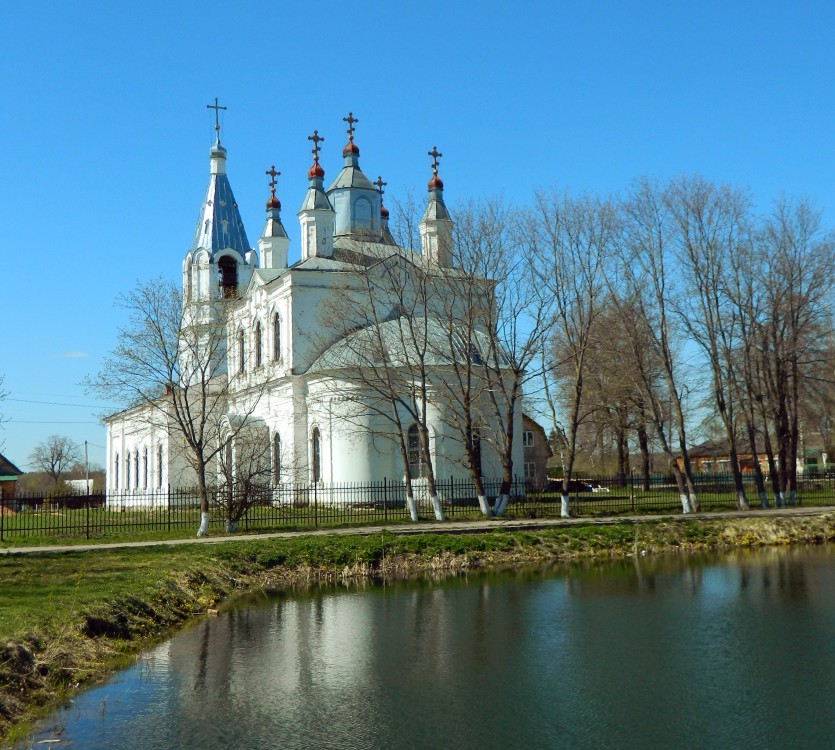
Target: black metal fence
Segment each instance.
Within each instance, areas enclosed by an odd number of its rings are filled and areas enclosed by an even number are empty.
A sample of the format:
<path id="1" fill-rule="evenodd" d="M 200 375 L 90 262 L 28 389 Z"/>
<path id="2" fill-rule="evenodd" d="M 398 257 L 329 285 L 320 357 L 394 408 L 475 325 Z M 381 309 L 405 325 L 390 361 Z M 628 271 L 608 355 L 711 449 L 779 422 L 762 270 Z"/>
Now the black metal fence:
<path id="1" fill-rule="evenodd" d="M 89 495 L 21 495 L 0 505 L 0 542 L 17 539 L 185 537 L 195 532 L 200 522 L 199 492 L 180 488 L 155 491 L 132 490 Z M 403 482 L 385 480 L 370 483 L 306 484 L 282 484 L 269 487 L 217 487 L 210 490 L 210 533 L 219 533 L 227 529 L 227 519 L 237 519 L 237 530 L 253 532 L 409 522 L 410 518 L 406 505 L 406 489 Z M 597 477 L 572 480 L 570 491 L 570 511 L 573 516 L 611 515 L 628 513 L 645 514 L 682 511 L 676 485 L 666 476 L 654 475 L 645 480 L 634 475 L 625 477 Z M 513 481 L 506 518 L 550 517 L 560 514 L 562 480 L 554 480 L 538 483 Z M 449 479 L 437 481 L 437 491 L 446 518 L 461 520 L 480 518 L 477 495 L 470 479 Z M 702 510 L 732 509 L 738 506 L 731 475 L 699 475 L 696 485 Z M 807 505 L 835 505 L 835 477 L 823 476 L 800 479 L 794 503 Z M 418 481 L 412 486 L 420 520 L 434 520 L 435 516 L 425 483 Z M 499 480 L 485 481 L 486 496 L 492 506 L 500 490 Z M 746 484 L 747 500 L 753 508 L 760 505 L 752 481 Z M 773 497 L 768 497 L 769 506 L 776 505 Z"/>

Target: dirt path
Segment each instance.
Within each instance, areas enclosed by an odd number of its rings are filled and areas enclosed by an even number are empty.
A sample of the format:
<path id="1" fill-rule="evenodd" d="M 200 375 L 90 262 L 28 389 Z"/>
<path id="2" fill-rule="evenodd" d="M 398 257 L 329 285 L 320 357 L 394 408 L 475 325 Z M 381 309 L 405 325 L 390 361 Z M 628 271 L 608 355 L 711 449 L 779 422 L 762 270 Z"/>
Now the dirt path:
<path id="1" fill-rule="evenodd" d="M 22 546 L 0 547 L 0 556 L 68 552 L 81 552 L 105 549 L 136 548 L 160 546 L 177 546 L 187 544 L 210 544 L 261 539 L 279 539 L 306 536 L 368 536 L 386 532 L 398 535 L 410 535 L 430 533 L 461 534 L 500 530 L 520 530 L 582 525 L 611 525 L 654 521 L 711 520 L 734 518 L 817 516 L 835 512 L 835 507 L 778 508 L 763 510 L 735 511 L 722 511 L 684 515 L 680 513 L 643 515 L 541 519 L 487 519 L 476 521 L 423 522 L 415 524 L 352 527 L 263 533 L 259 534 L 241 534 L 182 539 L 64 545 Z"/>

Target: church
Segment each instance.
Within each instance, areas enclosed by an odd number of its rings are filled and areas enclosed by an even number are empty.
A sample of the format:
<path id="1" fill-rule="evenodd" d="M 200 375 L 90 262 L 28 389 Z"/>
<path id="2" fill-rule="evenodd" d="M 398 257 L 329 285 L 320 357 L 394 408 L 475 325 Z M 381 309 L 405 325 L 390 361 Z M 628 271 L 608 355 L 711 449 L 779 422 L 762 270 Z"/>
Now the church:
<path id="1" fill-rule="evenodd" d="M 323 486 L 386 480 L 402 482 L 408 474 L 419 485 L 425 475 L 421 448 L 428 446 L 435 477 L 463 479 L 472 475 L 472 451 L 468 462 L 460 434 L 453 427 L 448 399 L 439 397 L 449 387 L 451 358 L 475 356 L 463 344 L 459 354 L 440 351 L 448 338 L 449 298 L 432 279 L 455 277 L 453 222 L 444 201 L 444 186 L 438 172 L 440 154 L 434 146 L 425 208 L 419 223 L 419 250 L 398 246 L 389 228 L 389 213 L 383 204 L 382 178 L 373 183 L 361 170 L 354 115 L 350 112 L 341 168 L 327 188 L 321 162 L 323 137 L 312 132 L 312 163 L 306 175 L 307 187 L 297 212 L 301 236 L 300 260 L 288 264 L 289 241 L 276 191 L 276 169 L 271 166 L 265 222 L 256 246 L 251 247 L 227 173 L 227 155 L 216 119 L 216 139 L 209 152 L 209 178 L 191 245 L 182 259 L 183 310 L 223 302 L 223 424 L 230 435 L 241 435 L 241 424 L 264 445 L 271 484 L 319 483 Z M 130 491 L 136 504 L 150 504 L 169 487 L 192 487 L 196 481 L 180 436 L 159 410 L 151 417 L 147 403 L 106 417 L 107 483 L 110 492 Z M 408 409 L 385 413 L 378 385 L 381 363 L 388 379 L 407 391 L 423 418 L 424 432 L 419 435 Z M 501 459 L 488 441 L 478 441 L 477 458 L 483 477 L 501 478 Z M 422 343 L 404 341 L 402 330 L 420 322 Z M 424 380 L 418 383 L 409 365 L 418 347 Z M 522 444 L 517 439 L 513 464 L 522 467 Z M 516 434 L 521 434 L 521 414 L 517 415 Z"/>

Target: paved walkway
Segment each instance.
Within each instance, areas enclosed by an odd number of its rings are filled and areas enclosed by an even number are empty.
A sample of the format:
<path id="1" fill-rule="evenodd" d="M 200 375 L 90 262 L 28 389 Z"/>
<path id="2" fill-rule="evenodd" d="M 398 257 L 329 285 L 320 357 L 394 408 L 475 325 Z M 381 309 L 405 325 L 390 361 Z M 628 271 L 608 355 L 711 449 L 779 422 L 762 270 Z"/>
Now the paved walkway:
<path id="1" fill-rule="evenodd" d="M 106 549 L 135 548 L 161 546 L 177 546 L 187 544 L 212 544 L 269 539 L 283 539 L 304 536 L 367 536 L 386 532 L 398 535 L 411 535 L 429 533 L 464 534 L 501 530 L 526 530 L 583 525 L 613 525 L 621 523 L 670 520 L 704 520 L 761 517 L 815 516 L 835 513 L 835 507 L 804 507 L 798 508 L 753 509 L 748 511 L 726 511 L 692 514 L 685 517 L 682 513 L 651 515 L 538 519 L 507 519 L 499 518 L 470 521 L 421 522 L 416 524 L 352 527 L 250 534 L 241 534 L 182 539 L 122 542 L 10 547 L 0 547 L 0 556 L 29 554 L 92 551 Z"/>

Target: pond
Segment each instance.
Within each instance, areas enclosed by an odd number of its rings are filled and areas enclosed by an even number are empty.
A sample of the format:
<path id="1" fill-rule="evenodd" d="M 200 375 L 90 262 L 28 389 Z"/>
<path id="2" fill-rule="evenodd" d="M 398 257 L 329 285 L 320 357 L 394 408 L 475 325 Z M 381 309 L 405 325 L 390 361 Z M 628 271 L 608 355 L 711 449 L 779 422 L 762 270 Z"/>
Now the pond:
<path id="1" fill-rule="evenodd" d="M 81 694 L 42 724 L 24 748 L 47 739 L 61 739 L 52 747 L 173 749 L 208 748 L 604 748 L 832 747 L 835 724 L 835 550 L 831 546 L 739 551 L 726 556 L 642 558 L 612 564 L 473 576 L 438 582 L 402 583 L 249 598 L 211 619 L 201 621 L 144 655 L 105 685 Z"/>

